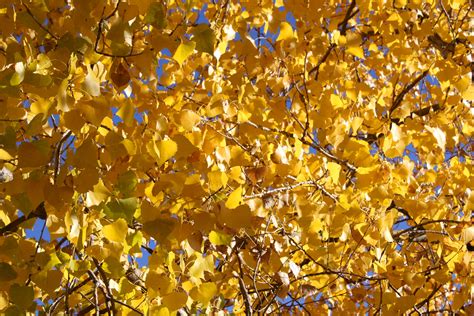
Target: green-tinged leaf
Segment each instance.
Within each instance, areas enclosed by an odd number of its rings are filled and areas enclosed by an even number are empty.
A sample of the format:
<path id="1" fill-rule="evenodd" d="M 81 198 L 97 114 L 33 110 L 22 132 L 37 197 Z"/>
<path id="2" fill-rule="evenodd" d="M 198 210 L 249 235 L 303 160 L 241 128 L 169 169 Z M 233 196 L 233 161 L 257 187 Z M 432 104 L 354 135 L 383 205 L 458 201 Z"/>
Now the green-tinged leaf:
<path id="1" fill-rule="evenodd" d="M 24 309 L 26 309 L 32 305 L 33 304 L 34 296 L 34 292 L 33 287 L 29 286 L 24 286 L 17 284 L 13 284 L 10 288 L 9 292 L 10 300 L 15 304 L 20 307 Z"/>
<path id="2" fill-rule="evenodd" d="M 153 2 L 149 7 L 146 15 L 143 22 L 151 24 L 154 27 L 160 30 L 166 27 L 167 23 L 166 18 L 166 9 L 164 5 L 160 2 Z"/>
<path id="3" fill-rule="evenodd" d="M 132 196 L 138 182 L 138 180 L 137 176 L 134 171 L 129 170 L 129 171 L 119 175 L 118 180 L 118 184 L 117 182 L 118 189 L 122 194 L 125 198 L 126 197 Z"/>
<path id="4" fill-rule="evenodd" d="M 12 86 L 16 86 L 23 82 L 25 75 L 25 66 L 23 62 L 17 62 L 14 67 L 15 71 L 12 76 L 10 80 L 10 85 Z"/>
<path id="5" fill-rule="evenodd" d="M 212 55 L 214 51 L 215 41 L 215 35 L 213 30 L 206 24 L 201 24 L 193 28 L 192 32 L 193 36 L 192 39 L 196 44 L 195 48 L 199 51 L 208 53 Z"/>
<path id="6" fill-rule="evenodd" d="M 4 262 L 0 262 L 0 282 L 7 282 L 16 279 L 17 275 L 16 271 L 14 270 L 10 264 Z"/>
<path id="7" fill-rule="evenodd" d="M 167 238 L 171 233 L 174 229 L 176 224 L 176 220 L 163 218 L 159 218 L 152 221 L 143 224 L 143 231 L 155 239 L 160 242 L 165 242 Z"/>
<path id="8" fill-rule="evenodd" d="M 138 205 L 137 198 L 131 197 L 132 198 L 118 199 L 113 199 L 108 203 L 106 205 L 104 210 L 105 214 L 111 218 L 116 219 L 123 218 L 130 222 L 133 218 L 133 217 Z"/>

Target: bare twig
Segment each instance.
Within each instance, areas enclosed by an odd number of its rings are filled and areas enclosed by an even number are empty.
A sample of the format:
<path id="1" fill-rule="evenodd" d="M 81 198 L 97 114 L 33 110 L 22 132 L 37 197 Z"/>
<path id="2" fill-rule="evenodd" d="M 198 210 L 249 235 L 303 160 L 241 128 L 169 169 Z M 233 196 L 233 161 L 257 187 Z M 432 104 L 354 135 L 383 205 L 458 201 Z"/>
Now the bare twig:
<path id="1" fill-rule="evenodd" d="M 305 181 L 290 185 L 282 187 L 269 189 L 260 193 L 249 195 L 244 196 L 242 199 L 247 200 L 255 198 L 259 198 L 264 197 L 269 195 L 292 190 L 299 187 L 304 186 L 315 186 L 319 190 L 325 195 L 332 199 L 333 201 L 337 202 L 338 198 L 334 195 L 328 192 L 324 187 L 313 180 L 307 180 L 309 181 Z"/>
<path id="2" fill-rule="evenodd" d="M 22 3 L 26 10 L 28 14 L 40 28 L 56 40 L 59 40 L 59 37 L 56 36 L 39 21 L 38 20 L 33 14 L 29 7 L 22 1 Z"/>
<path id="3" fill-rule="evenodd" d="M 234 272 L 234 276 L 238 279 L 240 291 L 244 301 L 245 308 L 245 312 L 246 316 L 251 316 L 253 313 L 251 305 L 251 299 L 246 288 L 243 278 L 244 278 L 244 276 L 242 264 L 242 258 L 240 257 L 240 253 L 236 251 L 236 255 L 239 267 L 239 273 Z"/>

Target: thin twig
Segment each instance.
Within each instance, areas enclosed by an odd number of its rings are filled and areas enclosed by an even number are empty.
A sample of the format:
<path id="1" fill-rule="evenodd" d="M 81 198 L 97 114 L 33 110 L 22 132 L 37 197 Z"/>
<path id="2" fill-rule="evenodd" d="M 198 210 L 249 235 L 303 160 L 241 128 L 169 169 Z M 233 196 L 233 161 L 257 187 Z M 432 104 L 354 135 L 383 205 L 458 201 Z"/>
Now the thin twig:
<path id="1" fill-rule="evenodd" d="M 251 304 L 251 300 L 245 285 L 243 278 L 244 277 L 242 264 L 242 260 L 240 256 L 240 253 L 236 251 L 236 256 L 238 261 L 239 269 L 239 273 L 234 272 L 234 275 L 238 280 L 241 294 L 243 298 L 245 307 L 245 312 L 246 316 L 250 316 L 253 314 Z"/>
<path id="2" fill-rule="evenodd" d="M 22 1 L 22 3 L 26 10 L 28 14 L 40 28 L 56 40 L 59 40 L 59 37 L 56 36 L 39 21 L 37 19 L 33 14 L 27 5 Z"/>

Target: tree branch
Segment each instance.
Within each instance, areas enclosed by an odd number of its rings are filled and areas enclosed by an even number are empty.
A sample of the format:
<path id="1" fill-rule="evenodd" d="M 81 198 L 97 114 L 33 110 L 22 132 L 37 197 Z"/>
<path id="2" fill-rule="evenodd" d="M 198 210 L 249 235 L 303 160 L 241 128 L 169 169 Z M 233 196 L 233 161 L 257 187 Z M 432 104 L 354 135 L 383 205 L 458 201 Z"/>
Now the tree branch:
<path id="1" fill-rule="evenodd" d="M 429 71 L 429 70 L 430 69 L 426 70 L 421 74 L 412 82 L 404 87 L 404 89 L 398 94 L 389 110 L 389 116 L 400 106 L 406 94 L 412 90 L 420 81 L 428 75 Z"/>

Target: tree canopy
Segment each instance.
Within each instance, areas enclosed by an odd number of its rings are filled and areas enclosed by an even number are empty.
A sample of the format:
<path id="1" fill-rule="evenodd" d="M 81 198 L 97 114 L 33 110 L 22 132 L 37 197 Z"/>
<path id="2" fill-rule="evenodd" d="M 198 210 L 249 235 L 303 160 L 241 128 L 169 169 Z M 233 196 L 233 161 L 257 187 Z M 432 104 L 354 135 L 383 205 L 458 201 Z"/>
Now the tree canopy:
<path id="1" fill-rule="evenodd" d="M 230 313 L 249 315 L 263 313 L 344 314 L 463 313 L 473 315 L 471 262 L 474 234 L 470 216 L 474 207 L 473 178 L 474 129 L 473 110 L 472 0 L 239 0 L 202 1 L 198 0 L 16 0 L 0 2 L 0 314 L 148 315 Z"/>

